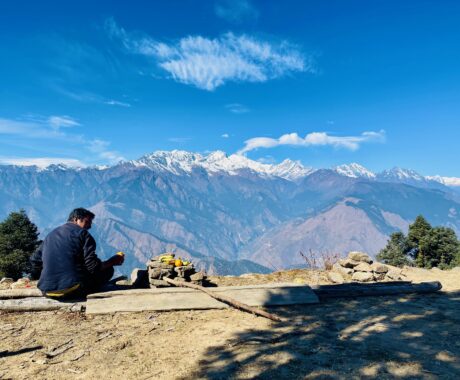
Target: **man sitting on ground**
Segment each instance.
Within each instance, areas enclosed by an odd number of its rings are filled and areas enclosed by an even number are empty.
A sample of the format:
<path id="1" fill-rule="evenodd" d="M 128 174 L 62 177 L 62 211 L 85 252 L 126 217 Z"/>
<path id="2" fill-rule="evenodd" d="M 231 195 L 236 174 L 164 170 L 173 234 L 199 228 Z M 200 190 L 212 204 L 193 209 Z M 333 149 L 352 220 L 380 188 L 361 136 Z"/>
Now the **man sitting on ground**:
<path id="1" fill-rule="evenodd" d="M 48 234 L 38 249 L 31 257 L 32 271 L 32 278 L 39 278 L 38 287 L 46 296 L 59 298 L 80 296 L 100 290 L 112 278 L 114 271 L 114 266 L 121 265 L 124 260 L 124 256 L 116 255 L 105 261 L 101 261 L 96 254 L 96 244 L 95 240 L 88 231 L 91 227 L 95 214 L 83 208 L 77 208 L 72 211 L 68 218 L 68 222 L 56 228 Z"/>

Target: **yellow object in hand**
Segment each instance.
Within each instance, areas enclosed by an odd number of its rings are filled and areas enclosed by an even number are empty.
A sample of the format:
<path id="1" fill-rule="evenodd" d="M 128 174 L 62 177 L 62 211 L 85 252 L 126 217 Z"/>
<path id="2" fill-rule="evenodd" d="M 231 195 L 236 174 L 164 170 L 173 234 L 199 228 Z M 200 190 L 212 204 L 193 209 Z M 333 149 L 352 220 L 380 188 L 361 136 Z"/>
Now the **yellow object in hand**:
<path id="1" fill-rule="evenodd" d="M 115 254 L 123 257 L 125 256 L 124 252 L 120 251 Z"/>

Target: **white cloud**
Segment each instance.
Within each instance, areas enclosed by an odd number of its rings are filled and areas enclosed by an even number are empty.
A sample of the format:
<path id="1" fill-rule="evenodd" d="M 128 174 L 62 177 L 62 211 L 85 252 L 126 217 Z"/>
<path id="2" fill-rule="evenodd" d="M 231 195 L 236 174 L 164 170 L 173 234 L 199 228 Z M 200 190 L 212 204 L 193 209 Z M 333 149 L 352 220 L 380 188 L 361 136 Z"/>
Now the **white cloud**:
<path id="1" fill-rule="evenodd" d="M 124 102 L 119 101 L 111 99 L 111 100 L 104 101 L 104 104 L 111 105 L 119 106 L 124 107 L 131 107 L 131 104 Z"/>
<path id="2" fill-rule="evenodd" d="M 52 128 L 57 130 L 61 128 L 80 126 L 81 124 L 79 123 L 74 119 L 68 116 L 50 116 L 47 121 L 48 123 Z"/>
<path id="3" fill-rule="evenodd" d="M 227 133 L 225 133 L 220 136 L 223 138 L 229 138 L 229 134 Z"/>
<path id="4" fill-rule="evenodd" d="M 292 133 L 283 135 L 277 139 L 265 137 L 258 137 L 247 140 L 244 147 L 236 153 L 238 154 L 244 154 L 250 151 L 260 148 L 273 148 L 281 145 L 300 146 L 306 147 L 313 146 L 332 146 L 338 148 L 345 148 L 351 150 L 355 150 L 359 148 L 360 144 L 367 142 L 381 142 L 385 141 L 385 131 L 382 130 L 378 132 L 365 132 L 358 136 L 344 136 L 346 137 L 332 136 L 325 132 L 313 132 L 308 134 L 303 138 L 296 133 Z"/>
<path id="5" fill-rule="evenodd" d="M 228 104 L 225 106 L 229 111 L 233 113 L 238 114 L 248 113 L 249 111 L 249 109 L 245 106 L 241 104 L 237 103 L 231 103 L 233 104 Z"/>
<path id="6" fill-rule="evenodd" d="M 36 166 L 42 168 L 55 164 L 63 164 L 67 166 L 74 167 L 84 167 L 85 165 L 80 161 L 76 159 L 62 158 L 52 157 L 27 158 L 23 157 L 22 158 L 14 157 L 0 157 L 0 164 L 8 165 L 29 166 Z"/>
<path id="7" fill-rule="evenodd" d="M 215 3 L 214 11 L 217 16 L 226 20 L 230 22 L 239 23 L 246 19 L 258 19 L 259 13 L 256 8 L 252 5 L 250 1 L 246 0 L 220 0 Z"/>
<path id="8" fill-rule="evenodd" d="M 189 36 L 172 43 L 159 42 L 147 36 L 132 35 L 117 25 L 113 19 L 107 19 L 106 24 L 106 29 L 110 36 L 120 41 L 129 52 L 146 56 L 154 59 L 159 67 L 168 72 L 175 81 L 196 87 L 205 90 L 212 91 L 228 82 L 263 82 L 296 72 L 314 72 L 312 59 L 304 56 L 297 47 L 285 41 L 277 42 L 264 41 L 260 39 L 246 35 L 236 35 L 230 32 L 213 39 L 200 36 Z"/>
<path id="9" fill-rule="evenodd" d="M 35 145 L 39 146 L 38 140 L 46 142 L 43 144 L 48 152 L 58 145 L 60 150 L 66 146 L 70 147 L 76 145 L 89 151 L 96 154 L 98 158 L 111 163 L 115 163 L 124 159 L 118 152 L 109 150 L 110 142 L 98 139 L 89 139 L 83 135 L 65 132 L 60 128 L 81 125 L 72 118 L 68 116 L 51 116 L 46 118 L 41 116 L 28 117 L 25 121 L 12 120 L 0 118 L 0 134 L 12 136 L 19 136 L 23 140 L 30 140 L 35 142 Z M 23 162 L 28 162 L 29 158 L 25 158 Z M 50 158 L 43 158 L 44 161 Z M 16 160 L 22 160 L 20 157 Z M 68 161 L 73 159 L 64 159 Z"/>

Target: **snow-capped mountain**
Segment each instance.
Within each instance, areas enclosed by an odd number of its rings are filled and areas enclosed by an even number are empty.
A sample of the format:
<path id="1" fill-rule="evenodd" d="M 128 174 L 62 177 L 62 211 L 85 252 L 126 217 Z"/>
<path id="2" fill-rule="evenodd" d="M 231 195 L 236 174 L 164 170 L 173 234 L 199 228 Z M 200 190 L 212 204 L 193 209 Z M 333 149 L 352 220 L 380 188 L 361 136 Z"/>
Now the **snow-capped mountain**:
<path id="1" fill-rule="evenodd" d="M 436 176 L 430 176 L 424 177 L 429 180 L 438 182 L 446 186 L 454 188 L 460 188 L 460 178 L 454 177 L 443 177 L 438 175 Z"/>
<path id="2" fill-rule="evenodd" d="M 352 178 L 359 178 L 374 179 L 376 178 L 376 174 L 357 163 L 353 163 L 346 165 L 346 164 L 335 167 L 334 169 L 338 174 Z"/>
<path id="3" fill-rule="evenodd" d="M 250 170 L 260 175 L 274 176 L 284 178 L 290 180 L 295 180 L 306 176 L 314 171 L 312 168 L 306 167 L 297 161 L 285 160 L 278 165 L 266 164 L 249 159 L 245 156 L 234 154 L 228 156 L 224 151 L 215 151 L 205 156 L 198 153 L 193 153 L 185 151 L 174 150 L 172 151 L 157 151 L 151 154 L 146 155 L 137 160 L 129 161 L 127 164 L 139 167 L 146 167 L 161 172 L 169 172 L 177 175 L 182 174 L 190 173 L 195 169 L 201 168 L 210 174 L 219 173 L 225 173 L 231 175 L 235 175 L 239 174 L 241 170 Z"/>
<path id="4" fill-rule="evenodd" d="M 434 225 L 446 225 L 460 232 L 460 197 L 442 183 L 443 178 L 426 178 L 412 171 L 397 169 L 375 174 L 358 164 L 342 165 L 334 169 L 311 169 L 296 161 L 288 160 L 272 165 L 252 160 L 240 155 L 228 155 L 218 150 L 207 155 L 182 151 L 159 151 L 130 162 L 124 162 L 105 168 L 75 168 L 57 165 L 46 168 L 0 165 L 0 220 L 10 212 L 23 208 L 44 234 L 66 220 L 69 211 L 75 207 L 91 208 L 97 216 L 93 230 L 98 242 L 99 253 L 105 259 L 119 250 L 129 252 L 124 268 L 126 274 L 136 266 L 141 268 L 152 255 L 173 250 L 180 256 L 190 258 L 202 268 L 224 274 L 270 271 L 274 268 L 289 268 L 304 264 L 298 252 L 307 248 L 319 252 L 334 252 L 345 253 L 350 250 L 365 250 L 374 256 L 385 244 L 390 233 L 405 229 L 421 213 Z"/>

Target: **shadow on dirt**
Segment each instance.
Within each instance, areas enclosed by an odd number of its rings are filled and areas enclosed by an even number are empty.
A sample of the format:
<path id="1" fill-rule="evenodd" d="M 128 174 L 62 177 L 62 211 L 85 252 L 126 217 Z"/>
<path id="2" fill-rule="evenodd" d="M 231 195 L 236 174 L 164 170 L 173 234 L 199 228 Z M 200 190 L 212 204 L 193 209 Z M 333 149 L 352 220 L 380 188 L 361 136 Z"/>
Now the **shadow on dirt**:
<path id="1" fill-rule="evenodd" d="M 14 351 L 8 351 L 8 350 L 0 352 L 0 358 L 1 358 L 18 355 L 31 352 L 42 349 L 44 347 L 40 345 L 38 346 L 28 347 L 24 348 Z"/>
<path id="2" fill-rule="evenodd" d="M 460 292 L 397 296 L 365 297 L 352 299 L 326 300 L 319 304 L 271 309 L 270 311 L 282 317 L 286 322 L 271 324 L 270 329 L 241 331 L 223 345 L 210 347 L 188 378 L 218 379 L 245 378 L 280 379 L 298 379 L 379 378 L 460 379 Z"/>

